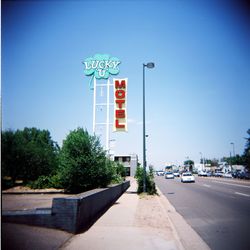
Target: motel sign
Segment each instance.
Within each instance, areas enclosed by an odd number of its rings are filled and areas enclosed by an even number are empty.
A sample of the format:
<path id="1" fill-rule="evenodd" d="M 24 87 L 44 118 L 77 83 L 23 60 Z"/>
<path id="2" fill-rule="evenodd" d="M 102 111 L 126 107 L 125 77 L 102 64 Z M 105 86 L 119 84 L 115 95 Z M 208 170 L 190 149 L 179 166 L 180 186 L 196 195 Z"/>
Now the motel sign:
<path id="1" fill-rule="evenodd" d="M 119 79 L 115 77 L 112 82 L 110 79 L 113 75 L 119 75 L 119 70 L 120 60 L 107 54 L 97 54 L 92 57 L 87 58 L 83 63 L 85 67 L 84 72 L 85 75 L 90 77 L 90 87 L 93 91 L 93 133 L 95 133 L 98 126 L 106 126 L 106 150 L 109 150 L 109 135 L 110 125 L 113 125 L 113 132 L 123 132 L 127 131 L 127 90 L 128 78 Z M 105 106 L 106 113 L 106 117 L 105 121 L 101 122 L 97 121 L 97 109 L 101 106 Z M 101 88 L 101 93 L 103 88 L 106 88 L 106 98 L 105 102 L 98 103 L 97 94 L 97 89 Z M 110 108 L 113 108 L 113 121 L 114 122 L 110 123 Z M 114 96 L 110 99 L 110 92 L 112 86 L 113 88 Z"/>

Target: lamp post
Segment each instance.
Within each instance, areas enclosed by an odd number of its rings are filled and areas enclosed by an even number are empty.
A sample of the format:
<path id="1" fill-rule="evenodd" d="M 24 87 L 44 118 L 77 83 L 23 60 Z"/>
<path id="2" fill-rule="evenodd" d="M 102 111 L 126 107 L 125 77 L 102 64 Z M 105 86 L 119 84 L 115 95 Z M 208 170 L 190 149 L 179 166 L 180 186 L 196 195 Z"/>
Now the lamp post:
<path id="1" fill-rule="evenodd" d="M 150 68 L 154 68 L 155 66 L 153 62 L 150 62 L 146 64 L 143 63 L 143 192 L 146 192 L 146 142 L 145 125 L 145 67 Z"/>
<path id="2" fill-rule="evenodd" d="M 111 142 L 115 142 L 117 140 L 115 139 L 111 139 L 107 142 L 109 142 L 108 145 L 108 157 L 110 160 L 111 156 L 110 150 L 111 146 L 110 147 Z"/>
<path id="3" fill-rule="evenodd" d="M 201 154 L 201 160 L 202 168 L 202 172 L 204 167 L 203 166 L 204 161 L 203 163 L 203 161 L 202 152 L 199 152 L 200 156 Z"/>
<path id="4" fill-rule="evenodd" d="M 234 143 L 233 142 L 229 143 L 232 145 L 233 149 L 233 153 L 232 154 L 234 155 L 231 155 L 231 151 L 230 154 L 231 168 L 231 172 L 232 171 L 232 167 L 233 157 L 235 157 L 235 152 Z"/>
<path id="5" fill-rule="evenodd" d="M 189 170 L 189 162 L 190 164 L 189 159 L 189 155 L 188 157 L 187 155 L 186 160 L 187 158 L 185 166 L 186 167 L 187 165 L 188 168 L 188 172 Z M 185 169 L 186 172 L 187 170 L 187 168 L 185 168 Z"/>
<path id="6" fill-rule="evenodd" d="M 234 143 L 233 142 L 229 143 L 233 146 L 233 157 L 235 157 L 235 150 Z"/>

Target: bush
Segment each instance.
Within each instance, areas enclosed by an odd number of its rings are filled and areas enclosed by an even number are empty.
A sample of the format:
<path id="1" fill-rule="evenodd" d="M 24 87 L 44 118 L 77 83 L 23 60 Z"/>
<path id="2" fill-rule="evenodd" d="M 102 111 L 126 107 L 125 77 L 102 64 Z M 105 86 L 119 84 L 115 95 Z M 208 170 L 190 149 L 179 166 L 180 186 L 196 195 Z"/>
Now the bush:
<path id="1" fill-rule="evenodd" d="M 126 170 L 123 164 L 122 164 L 118 162 L 111 162 L 111 163 L 113 167 L 113 171 L 112 184 L 116 184 L 121 183 L 125 180 L 126 174 Z"/>
<path id="2" fill-rule="evenodd" d="M 2 176 L 1 181 L 1 186 L 2 190 L 4 190 L 14 187 L 15 184 L 12 179 L 8 178 L 3 178 Z"/>
<path id="3" fill-rule="evenodd" d="M 153 168 L 149 167 L 149 172 L 150 173 L 146 172 L 146 193 L 149 193 L 147 194 L 152 195 L 157 194 L 157 191 L 156 186 L 154 180 L 153 172 Z M 143 192 L 143 167 L 139 166 L 138 166 L 136 170 L 135 178 L 137 179 L 138 188 L 137 189 L 137 193 L 139 193 L 139 194 Z"/>
<path id="4" fill-rule="evenodd" d="M 97 137 L 88 135 L 88 132 L 81 128 L 71 131 L 67 137 L 63 142 L 63 145 L 61 150 L 59 159 L 60 161 L 60 165 L 59 169 L 61 178 L 61 182 L 66 192 L 74 193 L 78 193 L 86 191 L 92 189 L 100 187 L 105 187 L 110 184 L 114 175 L 114 169 L 111 162 L 106 158 L 105 151 L 103 150 Z"/>
<path id="5" fill-rule="evenodd" d="M 60 180 L 60 176 L 59 175 L 55 175 L 51 176 L 40 176 L 37 180 L 33 181 L 30 181 L 27 185 L 33 189 L 37 189 L 52 188 L 56 188 L 60 189 L 63 188 L 62 184 Z"/>
<path id="6" fill-rule="evenodd" d="M 51 187 L 50 178 L 49 176 L 40 176 L 37 180 L 29 182 L 28 185 L 30 187 L 33 189 L 38 189 L 49 188 Z"/>

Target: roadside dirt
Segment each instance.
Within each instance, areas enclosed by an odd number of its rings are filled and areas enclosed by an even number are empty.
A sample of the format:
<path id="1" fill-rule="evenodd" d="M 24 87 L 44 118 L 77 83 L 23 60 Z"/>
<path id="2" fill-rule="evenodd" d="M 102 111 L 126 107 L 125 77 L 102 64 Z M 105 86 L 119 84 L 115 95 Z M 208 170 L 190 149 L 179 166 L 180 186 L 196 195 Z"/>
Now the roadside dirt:
<path id="1" fill-rule="evenodd" d="M 47 193 L 51 192 L 55 192 L 62 193 L 65 191 L 62 189 L 55 189 L 51 188 L 47 189 L 32 189 L 28 187 L 24 186 L 16 186 L 9 189 L 5 190 L 3 190 L 2 193 L 20 193 L 27 192 L 34 193 L 49 192 Z"/>

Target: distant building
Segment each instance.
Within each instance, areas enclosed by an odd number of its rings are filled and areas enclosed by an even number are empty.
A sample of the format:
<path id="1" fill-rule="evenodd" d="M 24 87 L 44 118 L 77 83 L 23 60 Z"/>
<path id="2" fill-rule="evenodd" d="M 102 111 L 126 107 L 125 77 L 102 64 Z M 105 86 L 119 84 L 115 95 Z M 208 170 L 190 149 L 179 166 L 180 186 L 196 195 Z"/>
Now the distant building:
<path id="1" fill-rule="evenodd" d="M 138 162 L 138 158 L 137 154 L 132 154 L 128 155 L 114 155 L 114 161 L 122 163 L 126 169 L 126 175 L 129 176 L 135 176 L 135 174 Z"/>
<path id="2" fill-rule="evenodd" d="M 233 172 L 234 171 L 245 171 L 245 166 L 241 165 L 232 165 Z"/>
<path id="3" fill-rule="evenodd" d="M 220 170 L 224 173 L 231 172 L 232 170 L 232 166 L 230 165 L 226 162 L 219 162 L 219 167 L 217 168 L 222 169 Z"/>

